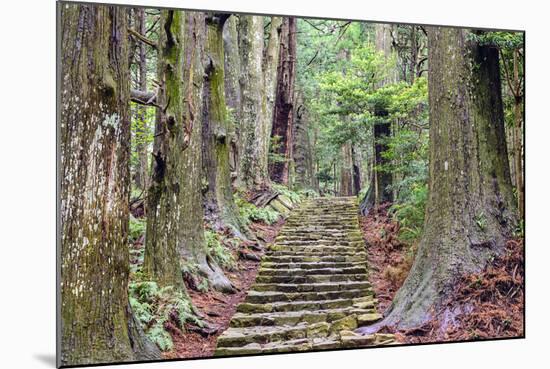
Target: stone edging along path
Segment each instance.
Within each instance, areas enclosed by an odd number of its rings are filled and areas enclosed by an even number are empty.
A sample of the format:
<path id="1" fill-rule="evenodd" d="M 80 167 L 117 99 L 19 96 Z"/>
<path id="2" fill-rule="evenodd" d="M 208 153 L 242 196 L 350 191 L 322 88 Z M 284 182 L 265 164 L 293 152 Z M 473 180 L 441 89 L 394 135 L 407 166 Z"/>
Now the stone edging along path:
<path id="1" fill-rule="evenodd" d="M 382 318 L 376 311 L 376 298 L 367 277 L 366 248 L 358 226 L 356 198 L 352 197 L 318 198 L 306 201 L 291 213 L 284 226 L 262 260 L 258 275 L 245 300 L 239 304 L 227 330 L 218 337 L 215 356 L 238 355 L 360 347 L 390 344 L 395 343 L 394 336 L 389 334 L 377 334 L 362 336 L 352 332 L 356 328 L 374 323 Z"/>

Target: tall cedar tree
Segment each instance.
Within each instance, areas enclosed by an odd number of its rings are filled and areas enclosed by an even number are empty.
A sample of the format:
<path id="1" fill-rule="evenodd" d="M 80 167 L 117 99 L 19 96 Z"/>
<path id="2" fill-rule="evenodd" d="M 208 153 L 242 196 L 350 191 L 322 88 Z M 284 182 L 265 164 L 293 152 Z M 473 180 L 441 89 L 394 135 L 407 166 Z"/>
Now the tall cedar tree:
<path id="1" fill-rule="evenodd" d="M 217 230 L 228 228 L 241 238 L 246 238 L 243 232 L 243 226 L 239 220 L 237 207 L 234 203 L 230 169 L 230 153 L 231 131 L 225 98 L 225 83 L 223 37 L 223 27 L 229 16 L 228 14 L 211 14 L 206 17 L 205 72 L 205 80 L 203 88 L 202 121 L 202 151 L 204 175 L 208 184 L 204 191 L 205 207 L 205 215 Z"/>
<path id="2" fill-rule="evenodd" d="M 394 299 L 390 312 L 383 323 L 408 328 L 420 325 L 431 317 L 431 312 L 441 308 L 441 303 L 448 295 L 458 277 L 464 273 L 478 272 L 493 257 L 504 252 L 505 241 L 515 227 L 516 217 L 505 139 L 498 50 L 487 46 L 480 46 L 469 40 L 468 31 L 455 28 L 430 27 L 428 31 L 429 53 L 429 97 L 430 113 L 429 196 L 427 204 L 424 231 L 413 266 L 406 280 Z"/>
<path id="3" fill-rule="evenodd" d="M 249 190 L 257 190 L 270 186 L 267 169 L 268 153 L 265 143 L 269 134 L 267 130 L 268 122 L 266 116 L 266 92 L 264 86 L 262 65 L 263 55 L 263 43 L 264 21 L 263 17 L 256 16 L 240 15 L 238 25 L 239 49 L 241 57 L 241 76 L 240 80 L 241 100 L 241 120 L 240 131 L 241 146 L 240 153 L 239 186 Z"/>
<path id="4" fill-rule="evenodd" d="M 62 4 L 61 9 L 61 101 L 60 105 L 61 185 L 61 335 L 60 365 L 79 365 L 160 358 L 158 350 L 145 338 L 131 312 L 128 299 L 129 255 L 127 245 L 128 234 L 130 130 L 128 101 L 130 92 L 126 8 L 96 5 Z"/>
<path id="5" fill-rule="evenodd" d="M 297 22 L 295 17 L 284 17 L 281 28 L 281 38 L 279 56 L 279 61 L 277 69 L 277 81 L 273 114 L 273 121 L 271 133 L 271 138 L 276 144 L 272 150 L 282 158 L 272 162 L 269 167 L 270 177 L 274 182 L 280 183 L 288 185 L 289 181 L 289 166 L 292 153 L 292 128 L 294 117 L 294 94 L 296 74 L 296 30 Z"/>

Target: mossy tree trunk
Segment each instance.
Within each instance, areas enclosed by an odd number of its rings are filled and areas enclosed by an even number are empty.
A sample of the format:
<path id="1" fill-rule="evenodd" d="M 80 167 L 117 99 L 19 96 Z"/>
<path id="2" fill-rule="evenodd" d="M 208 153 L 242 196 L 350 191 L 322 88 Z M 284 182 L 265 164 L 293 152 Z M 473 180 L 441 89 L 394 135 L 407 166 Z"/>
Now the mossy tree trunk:
<path id="1" fill-rule="evenodd" d="M 194 50 L 195 44 L 185 44 L 185 16 L 183 12 L 172 10 L 161 10 L 161 14 L 159 31 L 157 77 L 161 84 L 156 99 L 158 107 L 156 121 L 150 186 L 148 192 L 148 212 L 146 232 L 146 243 L 144 261 L 144 274 L 162 286 L 170 286 L 183 291 L 183 282 L 178 251 L 180 232 L 180 226 L 187 221 L 183 213 L 183 198 L 187 195 L 181 190 L 190 173 L 185 173 L 182 159 L 182 155 L 188 147 L 196 118 L 196 110 L 193 106 L 196 101 L 186 100 L 192 79 L 184 82 L 183 75 L 184 67 L 192 69 L 197 58 L 184 59 L 184 49 Z"/>
<path id="2" fill-rule="evenodd" d="M 226 104 L 230 111 L 231 118 L 229 125 L 230 164 L 232 180 L 238 178 L 239 164 L 239 143 L 241 135 L 240 122 L 241 124 L 241 93 L 239 80 L 240 76 L 240 59 L 238 42 L 237 21 L 238 17 L 234 16 L 228 18 L 224 25 L 223 33 L 224 51 L 224 62 L 225 94 Z"/>
<path id="3" fill-rule="evenodd" d="M 230 293 L 234 292 L 234 288 L 221 269 L 210 256 L 204 234 L 204 219 L 205 211 L 203 205 L 204 175 L 203 154 L 204 150 L 203 139 L 205 132 L 204 125 L 209 125 L 210 121 L 205 121 L 205 114 L 212 102 L 209 97 L 203 98 L 205 93 L 212 92 L 212 75 L 207 73 L 210 63 L 212 41 L 214 36 L 216 47 L 216 66 L 221 66 L 221 74 L 216 75 L 214 84 L 218 84 L 215 89 L 215 96 L 223 98 L 223 59 L 222 28 L 218 28 L 218 34 L 212 35 L 212 17 L 208 21 L 204 13 L 190 12 L 187 16 L 186 43 L 194 47 L 185 50 L 185 60 L 189 60 L 184 70 L 184 81 L 189 81 L 187 88 L 187 101 L 193 101 L 195 121 L 189 147 L 182 155 L 184 181 L 181 188 L 183 196 L 182 216 L 187 220 L 180 225 L 180 240 L 178 248 L 184 260 L 198 266 L 200 272 L 208 281 L 210 286 L 219 291 Z M 227 145 L 211 147 L 216 151 L 215 163 L 216 167 L 211 169 L 216 181 L 212 188 L 222 188 L 215 191 L 215 195 L 226 196 L 231 189 L 229 173 L 229 149 Z M 221 128 L 226 121 L 225 103 L 222 99 L 223 106 L 216 105 L 215 126 Z M 224 21 L 218 18 L 221 22 L 222 27 Z"/>
<path id="4" fill-rule="evenodd" d="M 205 206 L 205 215 L 218 231 L 229 227 L 238 237 L 246 238 L 243 232 L 243 227 L 238 218 L 238 211 L 234 202 L 231 183 L 230 162 L 230 155 L 231 129 L 229 125 L 225 96 L 225 83 L 223 37 L 223 30 L 224 24 L 229 16 L 228 14 L 211 14 L 206 17 L 205 72 L 205 80 L 203 88 L 202 121 L 202 147 L 203 169 L 207 184 L 204 192 Z"/>
<path id="5" fill-rule="evenodd" d="M 264 78 L 264 83 L 266 94 L 266 115 L 267 123 L 266 130 L 268 133 L 265 137 L 266 150 L 270 150 L 270 141 L 273 121 L 274 119 L 274 108 L 277 89 L 277 81 L 279 60 L 279 56 L 281 48 L 281 38 L 283 18 L 279 17 L 271 17 L 269 36 L 265 52 L 265 59 L 263 64 Z"/>
<path id="6" fill-rule="evenodd" d="M 510 236 L 516 222 L 516 216 L 505 141 L 503 108 L 502 103 L 498 51 L 487 46 L 479 46 L 468 41 L 467 31 L 454 28 L 429 27 L 428 31 L 429 51 L 430 163 L 429 195 L 424 230 L 413 266 L 406 280 L 394 299 L 391 309 L 383 324 L 395 325 L 400 328 L 410 328 L 422 324 L 431 317 L 432 308 L 437 310 L 453 288 L 454 284 L 462 274 L 480 271 L 488 260 L 504 251 L 506 238 Z"/>
<path id="7" fill-rule="evenodd" d="M 271 150 L 280 157 L 279 160 L 273 161 L 269 166 L 270 179 L 275 182 L 284 184 L 288 184 L 289 178 L 289 166 L 292 155 L 292 128 L 294 117 L 294 92 L 296 73 L 296 29 L 297 23 L 295 17 L 284 17 L 281 28 L 281 38 L 279 56 L 279 60 L 277 70 L 277 81 L 275 99 L 275 103 L 273 113 L 273 123 L 271 133 L 271 138 L 275 140 L 276 146 Z"/>
<path id="8" fill-rule="evenodd" d="M 294 164 L 294 175 L 293 188 L 298 189 L 316 189 L 314 167 L 314 158 L 312 145 L 310 135 L 310 129 L 307 111 L 302 94 L 298 91 L 296 99 L 295 115 L 295 123 L 293 126 L 293 155 L 292 159 Z"/>
<path id="9" fill-rule="evenodd" d="M 239 20 L 239 49 L 241 57 L 241 76 L 240 80 L 241 96 L 241 134 L 240 167 L 238 181 L 240 186 L 249 190 L 256 190 L 271 186 L 268 175 L 268 152 L 265 144 L 268 134 L 267 129 L 266 106 L 266 92 L 264 86 L 262 65 L 263 55 L 264 18 L 260 16 L 254 16 L 240 15 Z"/>
<path id="10" fill-rule="evenodd" d="M 137 118 L 139 121 L 136 132 L 136 150 L 138 155 L 138 159 L 136 167 L 135 180 L 137 187 L 143 190 L 147 190 L 149 176 L 148 175 L 148 159 L 147 142 L 146 138 L 148 134 L 148 127 L 146 119 L 146 106 L 139 106 L 137 109 Z M 147 91 L 147 59 L 145 47 L 146 47 L 145 42 L 138 42 L 138 50 L 139 54 L 138 63 L 139 76 L 138 89 L 141 91 Z M 145 36 L 146 28 L 145 8 L 135 9 L 137 21 L 136 31 Z"/>
<path id="11" fill-rule="evenodd" d="M 129 255 L 127 246 L 128 234 L 130 127 L 128 102 L 130 91 L 126 8 L 96 5 L 62 4 L 61 9 L 61 95 L 60 105 L 61 185 L 61 348 L 60 365 L 80 365 L 159 358 L 159 352 L 144 336 L 134 319 L 128 301 Z"/>

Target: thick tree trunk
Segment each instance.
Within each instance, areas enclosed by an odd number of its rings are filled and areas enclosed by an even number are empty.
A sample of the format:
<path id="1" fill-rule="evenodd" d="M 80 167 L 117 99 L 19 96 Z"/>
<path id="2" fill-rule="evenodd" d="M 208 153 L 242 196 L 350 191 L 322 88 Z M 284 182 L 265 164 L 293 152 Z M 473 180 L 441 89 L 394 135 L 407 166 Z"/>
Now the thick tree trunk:
<path id="1" fill-rule="evenodd" d="M 424 230 L 413 266 L 404 284 L 395 297 L 389 314 L 382 323 L 404 328 L 409 328 L 420 325 L 429 319 L 433 311 L 444 307 L 440 305 L 448 295 L 457 279 L 464 273 L 478 272 L 493 257 L 503 252 L 506 238 L 510 236 L 516 222 L 515 208 L 506 149 L 498 54 L 497 50 L 471 44 L 464 29 L 434 27 L 428 29 L 429 47 L 430 166 L 429 195 Z"/>
<path id="2" fill-rule="evenodd" d="M 196 61 L 189 58 L 184 59 L 184 30 L 187 26 L 183 12 L 171 10 L 162 10 L 159 30 L 158 57 L 158 79 L 161 83 L 156 102 L 163 108 L 157 109 L 151 180 L 147 198 L 149 213 L 147 218 L 146 241 L 144 264 L 144 271 L 147 277 L 163 286 L 172 286 L 180 290 L 184 289 L 178 252 L 180 225 L 188 220 L 182 217 L 183 199 L 186 194 L 181 191 L 180 187 L 187 179 L 181 158 L 183 152 L 189 145 L 190 136 L 195 118 L 195 111 L 189 106 L 197 102 L 189 101 L 184 104 L 184 96 L 188 97 L 190 80 L 184 82 L 183 75 L 184 66 L 192 69 Z"/>
<path id="3" fill-rule="evenodd" d="M 250 16 L 240 15 L 239 20 L 239 49 L 241 57 L 241 76 L 240 80 L 241 98 L 241 139 L 239 181 L 239 185 L 250 190 L 261 189 L 270 186 L 267 167 L 268 153 L 265 146 L 266 138 L 269 134 L 267 130 L 266 107 L 266 94 L 263 81 L 262 67 L 263 51 L 263 35 L 264 21 L 262 16 Z"/>
<path id="4" fill-rule="evenodd" d="M 279 61 L 277 69 L 277 81 L 271 138 L 276 138 L 277 145 L 273 151 L 285 160 L 270 163 L 269 167 L 270 177 L 273 181 L 284 184 L 288 184 L 289 176 L 289 165 L 292 155 L 292 130 L 294 107 L 294 91 L 296 72 L 296 19 L 292 17 L 285 17 L 283 21 L 281 29 L 281 38 L 279 56 Z"/>
<path id="5" fill-rule="evenodd" d="M 274 116 L 274 110 L 276 94 L 277 90 L 279 57 L 282 46 L 281 43 L 281 38 L 283 18 L 279 17 L 271 17 L 270 31 L 268 41 L 265 52 L 265 57 L 263 70 L 264 72 L 264 83 L 266 94 L 266 106 L 267 132 L 265 146 L 266 144 L 266 150 L 270 151 L 270 142 Z"/>
<path id="6" fill-rule="evenodd" d="M 205 81 L 203 89 L 202 134 L 202 142 L 203 170 L 208 184 L 204 192 L 205 206 L 205 215 L 217 230 L 228 228 L 232 230 L 234 234 L 241 238 L 246 238 L 243 233 L 243 227 L 240 223 L 238 216 L 238 211 L 234 202 L 231 184 L 230 161 L 230 146 L 231 138 L 224 93 L 225 87 L 223 37 L 223 28 L 228 16 L 221 14 L 212 14 L 205 19 L 207 25 L 205 51 L 206 64 L 205 71 Z"/>
<path id="7" fill-rule="evenodd" d="M 203 167 L 202 155 L 203 151 L 203 124 L 209 124 L 203 121 L 204 105 L 210 106 L 211 101 L 202 99 L 205 89 L 204 84 L 209 84 L 209 75 L 205 76 L 205 65 L 201 63 L 205 60 L 205 45 L 212 45 L 212 35 L 210 31 L 207 41 L 205 38 L 207 34 L 207 22 L 203 13 L 189 12 L 187 17 L 189 24 L 189 34 L 186 34 L 186 45 L 192 45 L 199 55 L 194 55 L 192 50 L 186 48 L 186 58 L 196 58 L 193 68 L 185 68 L 184 73 L 184 80 L 189 80 L 188 100 L 194 102 L 195 114 L 195 125 L 192 134 L 189 148 L 182 154 L 183 170 L 185 181 L 180 188 L 184 195 L 182 213 L 186 221 L 180 226 L 181 236 L 181 241 L 178 248 L 185 261 L 197 264 L 202 275 L 208 279 L 210 286 L 221 292 L 234 293 L 234 288 L 221 269 L 210 256 L 207 249 L 204 234 L 204 213 L 202 192 Z M 223 96 L 223 74 L 214 78 L 219 85 L 211 90 Z M 227 165 L 228 159 L 227 146 L 225 146 L 225 156 L 220 157 L 223 165 Z M 226 194 L 228 189 L 228 183 L 223 190 L 219 190 L 219 194 Z M 223 53 L 222 45 L 218 43 L 218 55 Z M 218 186 L 220 186 L 222 176 L 218 175 Z M 223 59 L 216 61 L 216 66 L 220 61 L 223 66 Z M 218 39 L 221 43 L 221 29 Z M 218 119 L 223 119 L 222 115 L 217 115 Z M 220 114 L 219 110 L 216 114 Z"/>
<path id="8" fill-rule="evenodd" d="M 234 16 L 228 18 L 224 25 L 223 35 L 224 49 L 224 69 L 225 95 L 227 107 L 231 110 L 232 120 L 229 127 L 230 165 L 233 179 L 238 177 L 239 163 L 239 148 L 238 144 L 241 138 L 241 131 L 240 127 L 241 119 L 241 93 L 239 81 L 241 68 L 238 42 L 237 21 L 238 17 Z"/>
<path id="9" fill-rule="evenodd" d="M 135 181 L 138 188 L 143 190 L 147 189 L 148 181 L 148 156 L 146 139 L 148 132 L 148 127 L 146 119 L 146 106 L 139 106 L 137 109 L 137 118 L 140 123 L 136 132 L 136 149 L 138 156 L 138 161 L 136 167 Z M 147 91 L 147 62 L 145 46 L 144 42 L 139 42 L 139 59 L 138 63 L 139 69 L 139 91 Z M 145 8 L 140 8 L 135 10 L 137 15 L 137 30 L 135 30 L 144 36 L 146 29 Z"/>
<path id="10" fill-rule="evenodd" d="M 127 247 L 128 225 L 130 130 L 128 101 L 130 86 L 129 75 L 126 9 L 96 5 L 63 4 L 61 10 L 61 95 L 60 108 L 61 174 L 61 348 L 60 365 L 80 365 L 159 358 L 159 353 L 135 325 L 128 301 L 129 256 Z"/>
<path id="11" fill-rule="evenodd" d="M 201 192 L 202 164 L 201 147 L 202 122 L 201 111 L 204 67 L 202 61 L 204 51 L 205 19 L 204 14 L 199 12 L 184 13 L 180 11 L 161 10 L 161 31 L 159 42 L 158 78 L 162 83 L 158 98 L 157 121 L 153 155 L 152 176 L 148 199 L 149 208 L 144 266 L 144 272 L 159 284 L 184 289 L 180 261 L 196 264 L 201 272 L 215 289 L 232 292 L 231 284 L 215 264 L 209 260 L 204 234 L 203 221 L 204 215 Z"/>
<path id="12" fill-rule="evenodd" d="M 515 117 L 514 134 L 515 138 L 514 142 L 515 154 L 514 154 L 516 174 L 515 178 L 516 182 L 515 181 L 518 203 L 518 209 L 521 220 L 524 218 L 524 195 L 525 197 L 523 178 L 523 131 L 522 127 L 523 119 L 523 95 L 519 90 L 514 95 L 514 119 Z M 518 89 L 520 85 L 519 76 L 519 68 L 518 53 L 516 49 L 513 54 L 513 64 L 514 86 Z"/>
<path id="13" fill-rule="evenodd" d="M 294 179 L 293 188 L 298 189 L 316 189 L 315 180 L 312 143 L 311 144 L 309 123 L 306 109 L 304 103 L 302 94 L 298 92 L 296 100 L 297 104 L 295 111 L 295 123 L 293 126 L 293 155 L 292 159 L 294 163 Z"/>

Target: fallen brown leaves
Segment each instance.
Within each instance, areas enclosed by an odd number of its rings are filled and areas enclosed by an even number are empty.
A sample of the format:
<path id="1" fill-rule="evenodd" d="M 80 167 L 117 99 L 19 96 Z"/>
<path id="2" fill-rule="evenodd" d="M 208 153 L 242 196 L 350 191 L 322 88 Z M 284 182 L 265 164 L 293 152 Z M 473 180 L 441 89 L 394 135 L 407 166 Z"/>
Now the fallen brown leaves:
<path id="1" fill-rule="evenodd" d="M 383 312 L 390 304 L 395 294 L 402 284 L 412 264 L 412 255 L 407 254 L 408 248 L 398 240 L 399 224 L 391 219 L 387 214 L 390 203 L 380 204 L 379 209 L 372 209 L 367 216 L 360 217 L 360 226 L 365 240 L 368 246 L 369 279 L 373 285 L 377 297 L 379 301 L 378 306 L 380 312 Z"/>
<path id="2" fill-rule="evenodd" d="M 501 256 L 494 259 L 482 272 L 463 276 L 456 284 L 449 297 L 438 311 L 432 311 L 433 319 L 422 326 L 404 331 L 387 331 L 396 334 L 399 342 L 414 343 L 435 342 L 514 337 L 521 337 L 524 333 L 524 274 L 523 241 L 514 239 L 507 242 L 505 252 Z M 376 211 L 371 211 L 369 215 L 360 219 L 361 228 L 368 246 L 369 277 L 379 300 L 379 311 L 383 313 L 390 303 L 405 279 L 413 261 L 414 249 L 410 250 L 396 238 L 400 227 L 387 216 L 388 204 L 384 204 Z"/>
<path id="3" fill-rule="evenodd" d="M 204 330 L 200 331 L 188 326 L 185 332 L 176 327 L 169 327 L 174 343 L 174 350 L 168 352 L 163 355 L 165 359 L 209 357 L 213 355 L 216 345 L 217 337 L 227 328 L 232 317 L 235 313 L 237 305 L 244 300 L 249 289 L 255 280 L 259 265 L 258 261 L 251 260 L 238 257 L 239 250 L 235 250 L 235 258 L 237 265 L 233 271 L 226 272 L 226 275 L 237 289 L 237 294 L 225 294 L 214 291 L 209 291 L 205 293 L 189 289 L 189 294 L 194 305 L 202 315 L 203 319 L 212 330 L 212 334 L 205 334 Z M 270 226 L 258 223 L 251 223 L 250 228 L 262 241 L 271 242 L 285 222 L 281 220 L 275 224 Z M 240 246 L 250 252 L 261 253 L 259 247 L 246 243 Z"/>

